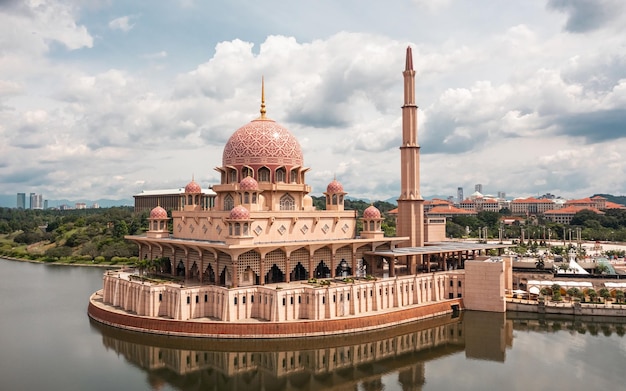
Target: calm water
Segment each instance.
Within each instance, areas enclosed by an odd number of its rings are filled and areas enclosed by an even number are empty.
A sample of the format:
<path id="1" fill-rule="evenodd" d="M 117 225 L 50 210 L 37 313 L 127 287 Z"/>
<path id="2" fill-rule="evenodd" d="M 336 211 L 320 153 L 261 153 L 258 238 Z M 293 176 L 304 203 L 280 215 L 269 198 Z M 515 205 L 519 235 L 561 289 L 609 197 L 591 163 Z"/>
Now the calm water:
<path id="1" fill-rule="evenodd" d="M 278 341 L 224 341 L 151 336 L 121 331 L 90 322 L 86 314 L 87 300 L 90 294 L 101 287 L 102 269 L 33 264 L 0 260 L 0 390 L 294 390 L 492 390 L 497 389 L 520 390 L 605 390 L 622 389 L 626 377 L 623 373 L 626 351 L 625 325 L 618 320 L 603 319 L 587 322 L 570 318 L 532 319 L 523 314 L 495 314 L 468 312 L 458 318 L 446 317 L 412 325 L 369 334 L 336 338 Z"/>

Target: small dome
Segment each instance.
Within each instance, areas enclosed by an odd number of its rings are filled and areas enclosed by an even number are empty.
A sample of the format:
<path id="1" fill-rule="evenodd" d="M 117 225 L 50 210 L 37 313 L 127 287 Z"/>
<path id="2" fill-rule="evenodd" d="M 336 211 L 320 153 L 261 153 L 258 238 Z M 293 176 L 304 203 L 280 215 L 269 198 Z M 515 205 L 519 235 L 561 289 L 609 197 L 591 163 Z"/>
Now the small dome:
<path id="1" fill-rule="evenodd" d="M 198 193 L 202 193 L 202 190 L 200 185 L 192 179 L 192 181 L 185 186 L 185 193 L 192 193 L 196 194 Z"/>
<path id="2" fill-rule="evenodd" d="M 381 214 L 379 210 L 379 209 L 372 205 L 370 206 L 364 210 L 363 215 L 363 219 L 379 219 L 381 218 Z"/>
<path id="3" fill-rule="evenodd" d="M 235 207 L 230 211 L 229 219 L 234 220 L 246 220 L 250 219 L 250 212 L 244 207 L 240 205 Z"/>
<path id="4" fill-rule="evenodd" d="M 344 191 L 343 187 L 341 183 L 335 179 L 327 185 L 327 193 L 343 193 Z"/>
<path id="5" fill-rule="evenodd" d="M 156 206 L 158 207 L 153 208 L 150 213 L 150 219 L 166 219 L 168 218 L 167 211 L 163 208 L 160 206 Z"/>
<path id="6" fill-rule="evenodd" d="M 239 189 L 243 191 L 254 191 L 258 190 L 258 183 L 255 179 L 250 176 L 248 176 L 242 180 L 239 185 Z"/>

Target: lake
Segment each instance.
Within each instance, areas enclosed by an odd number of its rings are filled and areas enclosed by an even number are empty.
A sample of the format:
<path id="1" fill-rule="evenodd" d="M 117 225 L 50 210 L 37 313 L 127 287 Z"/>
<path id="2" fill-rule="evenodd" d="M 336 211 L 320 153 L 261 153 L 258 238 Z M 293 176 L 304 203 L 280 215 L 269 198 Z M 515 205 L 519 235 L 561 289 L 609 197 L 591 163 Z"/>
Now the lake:
<path id="1" fill-rule="evenodd" d="M 361 390 L 469 390 L 502 389 L 522 391 L 552 389 L 586 390 L 593 389 L 622 389 L 624 380 L 623 367 L 626 357 L 625 321 L 620 319 L 559 317 L 543 318 L 520 313 L 497 314 L 467 311 L 457 317 L 449 316 L 366 334 L 326 338 L 282 340 L 220 340 L 167 337 L 127 332 L 91 322 L 86 313 L 89 296 L 101 287 L 103 269 L 97 268 L 34 264 L 0 259 L 0 377 L 3 390 Z"/>

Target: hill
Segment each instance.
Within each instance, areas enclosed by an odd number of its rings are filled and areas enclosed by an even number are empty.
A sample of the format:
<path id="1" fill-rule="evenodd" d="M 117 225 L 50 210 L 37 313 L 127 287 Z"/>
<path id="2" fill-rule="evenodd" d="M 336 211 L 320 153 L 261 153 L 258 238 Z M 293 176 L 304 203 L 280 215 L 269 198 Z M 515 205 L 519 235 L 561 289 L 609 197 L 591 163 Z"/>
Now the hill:
<path id="1" fill-rule="evenodd" d="M 617 203 L 626 206 L 626 196 L 615 196 L 608 194 L 595 194 L 591 197 L 599 196 L 603 197 L 607 199 L 607 201 Z"/>

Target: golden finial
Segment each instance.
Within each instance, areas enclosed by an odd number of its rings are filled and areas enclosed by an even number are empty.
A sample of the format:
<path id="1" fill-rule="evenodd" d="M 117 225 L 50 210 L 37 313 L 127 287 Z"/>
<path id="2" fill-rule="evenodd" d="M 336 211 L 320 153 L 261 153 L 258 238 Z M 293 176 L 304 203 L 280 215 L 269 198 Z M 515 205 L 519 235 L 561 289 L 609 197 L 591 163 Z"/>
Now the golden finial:
<path id="1" fill-rule="evenodd" d="M 260 119 L 265 119 L 266 117 L 265 99 L 264 90 L 264 78 L 262 75 L 262 92 L 261 103 L 261 107 L 260 111 L 261 115 Z"/>

